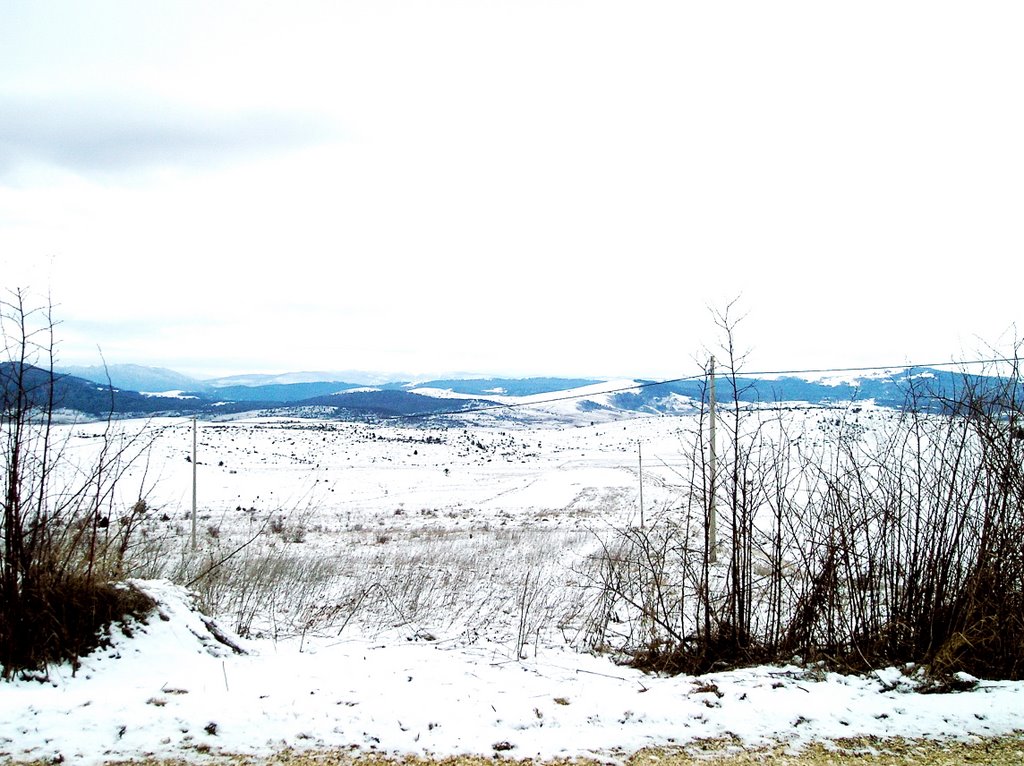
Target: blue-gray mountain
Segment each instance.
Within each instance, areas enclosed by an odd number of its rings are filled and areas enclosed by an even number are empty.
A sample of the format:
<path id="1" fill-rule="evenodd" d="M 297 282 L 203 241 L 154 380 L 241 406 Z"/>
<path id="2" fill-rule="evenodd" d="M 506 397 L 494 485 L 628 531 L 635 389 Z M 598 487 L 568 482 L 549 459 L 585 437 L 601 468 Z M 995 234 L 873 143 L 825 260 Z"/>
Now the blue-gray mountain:
<path id="1" fill-rule="evenodd" d="M 881 406 L 900 408 L 912 405 L 919 409 L 940 410 L 949 402 L 958 399 L 967 388 L 988 386 L 998 382 L 998 378 L 966 374 L 959 371 L 912 367 L 883 376 L 863 376 L 835 383 L 818 382 L 792 376 L 769 379 L 750 377 L 719 377 L 716 386 L 717 399 L 723 402 L 736 401 L 764 406 L 795 404 L 836 405 L 869 401 Z M 667 396 L 674 394 L 698 401 L 707 400 L 707 380 L 700 379 L 661 384 L 642 380 L 646 387 L 634 392 L 622 392 L 612 397 L 615 408 L 637 411 L 664 412 L 668 407 Z"/>
<path id="2" fill-rule="evenodd" d="M 172 370 L 131 364 L 116 364 L 105 366 L 62 366 L 57 369 L 60 374 L 76 377 L 102 385 L 110 384 L 117 389 L 140 392 L 195 391 L 207 388 L 205 383 Z"/>
<path id="3" fill-rule="evenodd" d="M 62 373 L 55 378 L 53 405 L 97 417 L 163 414 L 188 415 L 228 414 L 246 411 L 306 413 L 349 419 L 435 415 L 498 405 L 495 396 L 510 397 L 549 394 L 553 398 L 573 396 L 574 389 L 600 382 L 594 379 L 544 378 L 471 378 L 410 382 L 394 381 L 369 389 L 345 380 L 213 387 L 170 371 L 134 366 L 84 369 L 92 380 Z M 718 378 L 718 400 L 763 406 L 838 405 L 871 401 L 882 406 L 901 408 L 912 402 L 919 409 L 941 411 L 945 402 L 958 399 L 967 387 L 989 388 L 1000 384 L 1000 379 L 931 368 L 911 368 L 883 376 L 862 377 L 835 384 L 810 381 L 793 376 L 770 379 L 750 377 Z M 686 412 L 707 399 L 707 381 L 701 379 L 670 382 L 640 381 L 637 389 L 570 399 L 581 413 L 595 410 L 651 413 Z M 38 405 L 46 405 L 48 373 L 28 367 L 24 376 Z M 18 366 L 0 363 L 0 389 L 7 400 L 17 385 Z M 186 390 L 176 396 L 145 395 L 117 384 L 133 381 L 145 390 Z M 462 395 L 458 398 L 418 393 L 411 389 L 438 389 Z M 173 389 L 159 383 L 174 383 Z"/>

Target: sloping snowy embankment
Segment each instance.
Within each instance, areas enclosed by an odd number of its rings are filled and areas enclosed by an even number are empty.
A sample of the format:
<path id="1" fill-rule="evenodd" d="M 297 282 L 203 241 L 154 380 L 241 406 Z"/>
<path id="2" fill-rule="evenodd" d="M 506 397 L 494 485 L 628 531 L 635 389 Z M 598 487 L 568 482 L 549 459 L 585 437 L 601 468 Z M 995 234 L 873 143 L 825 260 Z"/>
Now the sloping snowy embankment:
<path id="1" fill-rule="evenodd" d="M 594 656 L 543 648 L 535 659 L 513 662 L 506 647 L 487 645 L 454 648 L 445 642 L 373 642 L 340 639 L 300 650 L 297 644 L 245 643 L 241 655 L 217 638 L 217 626 L 197 612 L 186 592 L 161 580 L 134 583 L 159 601 L 159 613 L 126 634 L 115 628 L 109 647 L 84 658 L 75 676 L 67 666 L 51 668 L 48 680 L 20 680 L 0 686 L 0 756 L 17 760 L 56 759 L 89 765 L 113 758 L 229 753 L 266 754 L 285 748 L 349 748 L 388 753 L 450 754 L 506 752 L 515 758 L 599 754 L 608 757 L 650 746 L 732 735 L 749 746 L 784 740 L 794 744 L 861 736 L 931 738 L 999 735 L 1024 726 L 1024 683 L 982 682 L 971 692 L 922 695 L 895 669 L 864 678 L 818 673 L 795 667 L 750 669 L 700 677 L 652 677 Z"/>

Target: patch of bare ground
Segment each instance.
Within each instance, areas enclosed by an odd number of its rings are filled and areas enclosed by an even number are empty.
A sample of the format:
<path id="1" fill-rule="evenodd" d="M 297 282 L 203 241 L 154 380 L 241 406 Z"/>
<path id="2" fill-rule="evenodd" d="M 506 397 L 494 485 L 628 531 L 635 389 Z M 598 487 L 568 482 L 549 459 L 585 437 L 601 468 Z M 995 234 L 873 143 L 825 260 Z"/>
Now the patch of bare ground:
<path id="1" fill-rule="evenodd" d="M 735 740 L 723 739 L 696 742 L 686 746 L 647 748 L 632 754 L 613 753 L 604 758 L 555 759 L 543 761 L 516 758 L 501 752 L 491 756 L 458 756 L 431 758 L 415 756 L 395 757 L 344 750 L 318 751 L 283 751 L 271 757 L 235 756 L 200 754 L 195 760 L 173 759 L 137 759 L 108 761 L 107 766 L 491 766 L 499 763 L 505 766 L 606 766 L 613 763 L 628 766 L 747 766 L 755 764 L 770 764 L 774 766 L 889 766 L 912 764 L 924 766 L 958 766 L 962 764 L 984 764 L 992 766 L 1019 766 L 1024 763 L 1024 729 L 1007 736 L 966 741 L 942 741 L 864 738 L 842 740 L 829 745 L 813 744 L 794 753 L 789 746 L 782 744 L 767 748 L 747 749 Z M 18 764 L 22 766 L 50 766 L 51 761 L 23 762 L 0 758 L 0 764 Z"/>

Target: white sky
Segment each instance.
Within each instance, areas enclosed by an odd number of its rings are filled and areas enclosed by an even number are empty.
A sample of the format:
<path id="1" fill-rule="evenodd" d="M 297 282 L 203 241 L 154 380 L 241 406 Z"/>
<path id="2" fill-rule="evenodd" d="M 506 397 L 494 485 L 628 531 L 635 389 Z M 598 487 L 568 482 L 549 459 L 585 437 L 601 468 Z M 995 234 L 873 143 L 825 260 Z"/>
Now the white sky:
<path id="1" fill-rule="evenodd" d="M 198 374 L 309 369 L 672 377 L 694 371 L 693 357 L 716 340 L 708 309 L 742 295 L 739 340 L 757 369 L 944 361 L 1006 342 L 1019 316 L 1024 244 L 1024 6 L 1016 2 L 605 2 L 594 0 L 287 2 L 5 1 L 0 9 L 0 262 L 3 286 L 28 285 L 57 302 L 63 362 L 141 362 Z"/>

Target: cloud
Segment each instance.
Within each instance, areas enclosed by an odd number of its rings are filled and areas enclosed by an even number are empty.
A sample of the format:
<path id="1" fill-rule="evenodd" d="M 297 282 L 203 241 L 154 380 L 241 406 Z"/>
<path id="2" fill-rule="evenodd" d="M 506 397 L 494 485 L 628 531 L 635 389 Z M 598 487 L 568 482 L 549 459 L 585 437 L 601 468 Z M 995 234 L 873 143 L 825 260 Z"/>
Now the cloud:
<path id="1" fill-rule="evenodd" d="M 164 167 L 204 168 L 254 156 L 267 155 L 338 140 L 344 136 L 338 123 L 320 113 L 276 110 L 248 110 L 220 113 L 166 102 L 106 99 L 17 98 L 0 94 L 0 180 L 25 165 L 51 165 L 85 176 L 117 174 Z"/>

